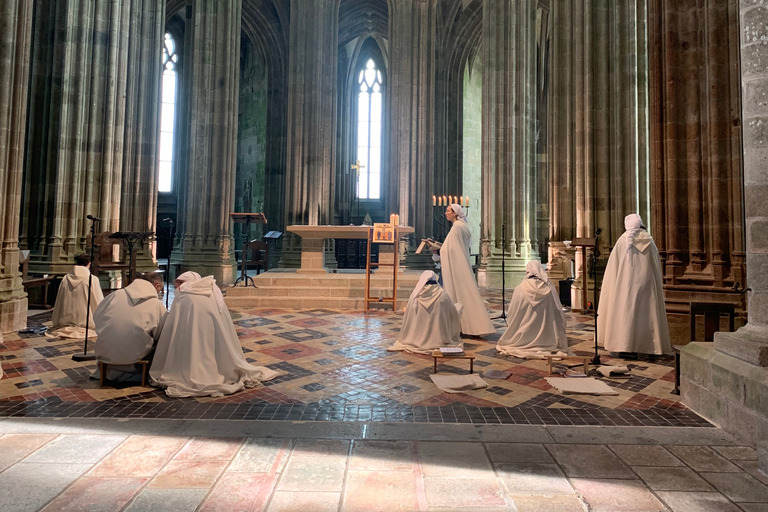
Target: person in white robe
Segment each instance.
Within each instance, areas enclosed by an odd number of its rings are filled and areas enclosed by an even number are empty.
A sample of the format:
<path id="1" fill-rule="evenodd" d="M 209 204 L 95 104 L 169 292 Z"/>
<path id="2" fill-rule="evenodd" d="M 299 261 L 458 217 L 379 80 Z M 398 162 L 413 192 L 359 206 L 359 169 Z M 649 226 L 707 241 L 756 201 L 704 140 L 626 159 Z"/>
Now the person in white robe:
<path id="1" fill-rule="evenodd" d="M 90 304 L 90 313 L 88 321 L 88 326 L 92 331 L 94 327 L 94 312 L 103 299 L 103 294 L 97 277 L 91 275 L 90 270 L 91 261 L 88 254 L 81 254 L 75 257 L 75 265 L 70 272 L 63 277 L 59 287 L 53 311 L 52 324 L 55 334 L 62 337 L 81 338 L 85 336 L 86 319 L 88 308 L 88 300 L 89 288 L 91 293 Z"/>
<path id="2" fill-rule="evenodd" d="M 466 335 L 477 336 L 483 336 L 496 332 L 490 319 L 486 305 L 480 294 L 475 280 L 470 261 L 471 233 L 466 221 L 466 215 L 461 206 L 457 204 L 452 204 L 446 208 L 446 218 L 453 224 L 440 250 L 440 263 L 444 289 L 455 303 L 460 303 L 464 306 L 461 318 L 461 332 Z"/>
<path id="3" fill-rule="evenodd" d="M 439 276 L 431 271 L 424 271 L 410 296 L 404 314 L 402 326 L 397 341 L 386 350 L 391 351 L 405 351 L 422 354 L 431 354 L 433 350 L 442 347 L 463 347 L 460 337 L 461 323 L 461 304 L 454 304 L 450 297 L 438 283 Z"/>
<path id="4" fill-rule="evenodd" d="M 623 356 L 640 353 L 658 355 L 672 353 L 662 285 L 661 263 L 657 247 L 637 214 L 631 214 L 625 217 L 625 233 L 619 238 L 610 255 L 603 279 L 598 308 L 598 343 L 608 351 Z"/>
<path id="5" fill-rule="evenodd" d="M 151 381 L 154 385 L 165 388 L 166 394 L 173 397 L 208 396 L 221 396 L 257 386 L 260 382 L 269 380 L 277 376 L 276 372 L 265 367 L 252 366 L 246 360 L 229 312 L 213 276 L 202 278 L 197 274 L 188 272 L 181 275 L 176 281 L 176 296 L 161 333 L 150 370 Z"/>
<path id="6" fill-rule="evenodd" d="M 554 286 L 549 279 L 540 261 L 529 261 L 526 266 L 526 277 L 514 290 L 508 310 L 507 328 L 497 343 L 497 351 L 503 354 L 521 358 L 540 359 L 553 355 L 563 357 L 573 354 L 568 345 L 566 330 L 566 320 L 559 297 Z"/>
<path id="7" fill-rule="evenodd" d="M 112 380 L 125 380 L 141 376 L 134 364 L 141 360 L 150 360 L 167 312 L 158 295 L 163 290 L 163 281 L 158 273 L 148 273 L 134 280 L 130 285 L 111 294 L 102 301 L 94 313 L 95 326 L 98 338 L 95 344 L 95 352 L 98 360 L 109 364 L 107 379 Z"/>

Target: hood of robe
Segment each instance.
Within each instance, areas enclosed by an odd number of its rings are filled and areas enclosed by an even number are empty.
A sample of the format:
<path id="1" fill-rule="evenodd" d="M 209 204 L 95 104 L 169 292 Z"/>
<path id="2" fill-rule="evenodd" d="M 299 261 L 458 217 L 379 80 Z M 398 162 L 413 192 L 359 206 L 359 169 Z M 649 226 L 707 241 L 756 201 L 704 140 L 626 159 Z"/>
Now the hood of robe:
<path id="1" fill-rule="evenodd" d="M 155 288 L 151 283 L 142 279 L 137 279 L 124 289 L 127 295 L 131 306 L 135 306 L 138 304 L 151 298 L 158 298 L 157 290 Z"/>
<path id="2" fill-rule="evenodd" d="M 525 298 L 533 308 L 548 300 L 550 294 L 554 293 L 554 289 L 550 284 L 537 279 L 526 279 L 516 288 L 514 293 L 522 293 Z"/>
<path id="3" fill-rule="evenodd" d="M 637 214 L 629 214 L 624 218 L 625 229 L 625 233 L 627 240 L 627 258 L 632 266 L 632 251 L 634 247 L 639 253 L 644 253 L 650 245 L 651 237 L 647 232 L 641 217 Z"/>
<path id="4" fill-rule="evenodd" d="M 412 308 L 416 308 L 418 304 L 422 305 L 425 309 L 429 310 L 439 296 L 442 289 L 439 285 L 427 285 L 426 283 L 431 280 L 438 281 L 439 277 L 435 272 L 427 270 L 422 273 L 418 282 L 411 294 L 409 298 L 409 302 Z"/>
<path id="5" fill-rule="evenodd" d="M 75 265 L 70 271 L 67 275 L 67 282 L 71 290 L 73 290 L 81 284 L 85 283 L 91 275 L 89 269 L 83 266 Z"/>
<path id="6" fill-rule="evenodd" d="M 531 260 L 526 265 L 526 279 L 533 277 L 537 278 L 543 282 L 548 284 L 550 282 L 545 269 L 539 260 Z"/>
<path id="7" fill-rule="evenodd" d="M 222 313 L 226 308 L 223 298 L 223 294 L 217 285 L 214 276 L 208 276 L 196 281 L 187 281 L 181 285 L 178 292 L 212 297 L 215 301 L 218 308 L 219 313 Z"/>

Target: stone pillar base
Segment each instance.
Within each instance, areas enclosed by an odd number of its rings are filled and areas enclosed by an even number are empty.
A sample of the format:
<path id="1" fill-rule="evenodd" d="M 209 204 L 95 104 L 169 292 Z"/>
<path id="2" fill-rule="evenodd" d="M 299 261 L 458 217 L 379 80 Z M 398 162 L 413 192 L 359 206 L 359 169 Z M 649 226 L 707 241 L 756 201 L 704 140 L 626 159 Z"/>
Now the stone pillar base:
<path id="1" fill-rule="evenodd" d="M 768 366 L 768 329 L 757 327 L 749 324 L 734 332 L 716 332 L 714 336 L 714 342 L 715 350 L 721 353 L 726 354 L 756 366 L 763 367 Z"/>
<path id="2" fill-rule="evenodd" d="M 28 303 L 26 295 L 22 297 L 13 297 L 9 300 L 0 300 L 0 333 L 5 333 L 17 331 L 25 328 L 27 324 L 27 315 Z"/>
<path id="3" fill-rule="evenodd" d="M 237 277 L 237 267 L 236 262 L 233 257 L 224 259 L 220 253 L 212 254 L 199 251 L 191 252 L 173 251 L 171 258 L 171 265 L 181 265 L 181 272 L 190 270 L 199 273 L 202 277 L 213 275 L 218 285 L 222 287 L 234 283 Z"/>
<path id="4" fill-rule="evenodd" d="M 504 282 L 505 288 L 510 289 L 516 287 L 524 279 L 526 274 L 525 267 L 528 261 L 539 258 L 537 254 L 532 254 L 529 258 L 525 258 L 506 256 L 504 264 L 504 271 L 505 277 Z M 494 254 L 488 259 L 485 268 L 478 269 L 478 284 L 480 287 L 501 288 L 502 284 L 502 260 L 501 255 Z"/>

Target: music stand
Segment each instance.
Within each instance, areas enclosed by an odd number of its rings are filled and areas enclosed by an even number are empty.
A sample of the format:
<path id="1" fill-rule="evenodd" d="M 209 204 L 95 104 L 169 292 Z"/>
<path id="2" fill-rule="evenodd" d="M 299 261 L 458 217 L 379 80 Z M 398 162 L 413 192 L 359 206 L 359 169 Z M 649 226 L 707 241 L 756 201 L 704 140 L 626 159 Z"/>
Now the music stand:
<path id="1" fill-rule="evenodd" d="M 125 240 L 128 247 L 129 265 L 128 285 L 133 281 L 135 273 L 134 247 L 137 242 L 147 238 L 152 235 L 154 235 L 154 233 L 150 231 L 146 232 L 129 232 L 116 232 L 108 236 L 108 238 Z M 122 287 L 128 286 L 126 285 Z"/>
<path id="2" fill-rule="evenodd" d="M 250 280 L 252 286 L 255 287 L 255 282 L 247 274 L 247 253 L 248 243 L 250 239 L 250 223 L 266 224 L 267 220 L 263 213 L 249 213 L 231 212 L 230 216 L 234 223 L 245 223 L 245 235 L 243 241 L 243 245 L 241 261 L 241 276 L 235 281 L 234 286 L 242 280 L 246 287 L 248 284 L 248 280 Z"/>
<path id="3" fill-rule="evenodd" d="M 583 269 L 582 270 L 582 314 L 587 314 L 588 312 L 588 269 L 587 248 L 595 248 L 595 239 L 589 238 L 576 238 L 572 240 L 571 246 L 581 248 Z"/>

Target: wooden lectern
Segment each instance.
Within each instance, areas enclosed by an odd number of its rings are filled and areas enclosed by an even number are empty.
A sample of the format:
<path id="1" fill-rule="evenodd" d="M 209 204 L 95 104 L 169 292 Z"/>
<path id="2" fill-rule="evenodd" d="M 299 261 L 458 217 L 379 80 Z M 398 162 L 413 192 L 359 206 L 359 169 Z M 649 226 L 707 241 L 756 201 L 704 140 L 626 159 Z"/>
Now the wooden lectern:
<path id="1" fill-rule="evenodd" d="M 245 223 L 245 230 L 246 236 L 244 237 L 241 262 L 241 276 L 234 282 L 235 287 L 239 281 L 243 280 L 244 286 L 248 285 L 249 278 L 253 287 L 255 287 L 255 282 L 247 274 L 246 255 L 247 245 L 250 240 L 250 223 L 266 224 L 267 220 L 263 213 L 251 213 L 231 212 L 230 216 L 234 223 Z"/>
<path id="2" fill-rule="evenodd" d="M 110 234 L 108 238 L 115 239 L 121 239 L 125 241 L 128 250 L 129 264 L 128 285 L 132 283 L 136 272 L 136 264 L 134 256 L 134 247 L 136 243 L 149 237 L 155 234 L 152 232 L 130 232 L 121 231 Z M 127 285 L 123 285 L 124 289 Z"/>
<path id="3" fill-rule="evenodd" d="M 582 313 L 586 315 L 589 311 L 588 306 L 588 271 L 587 248 L 595 248 L 595 238 L 576 238 L 571 241 L 571 246 L 576 247 L 581 249 L 582 257 L 582 271 L 581 275 L 582 279 Z M 598 292 L 595 288 L 595 294 Z"/>

